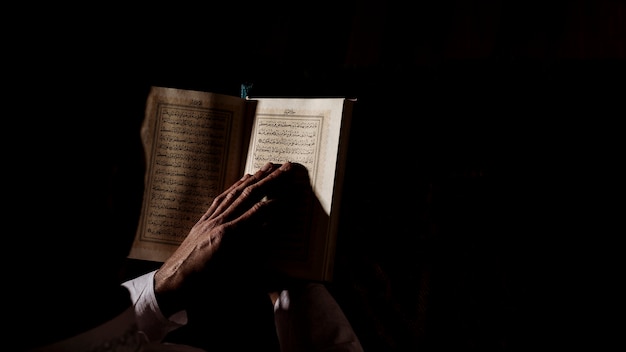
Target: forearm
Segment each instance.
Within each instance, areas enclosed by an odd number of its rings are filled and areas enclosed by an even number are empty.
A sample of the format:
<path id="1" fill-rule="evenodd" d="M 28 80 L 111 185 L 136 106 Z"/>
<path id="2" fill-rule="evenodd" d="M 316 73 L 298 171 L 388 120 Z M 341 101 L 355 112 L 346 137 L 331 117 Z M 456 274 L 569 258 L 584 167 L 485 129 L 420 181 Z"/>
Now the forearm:
<path id="1" fill-rule="evenodd" d="M 314 283 L 309 283 L 296 290 L 282 291 L 278 297 L 274 296 L 275 323 L 282 352 L 295 351 L 363 351 L 362 346 L 351 325 L 336 301 L 322 284 Z"/>

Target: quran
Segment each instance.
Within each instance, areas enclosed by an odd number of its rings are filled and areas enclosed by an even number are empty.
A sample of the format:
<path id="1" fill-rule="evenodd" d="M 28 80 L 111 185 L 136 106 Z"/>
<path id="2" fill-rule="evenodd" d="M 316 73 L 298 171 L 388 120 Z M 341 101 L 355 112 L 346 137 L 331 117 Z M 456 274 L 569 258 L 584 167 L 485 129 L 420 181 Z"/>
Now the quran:
<path id="1" fill-rule="evenodd" d="M 350 127 L 355 99 L 340 97 L 239 97 L 209 92 L 153 86 L 148 94 L 141 134 L 146 160 L 145 186 L 141 213 L 135 238 L 128 257 L 134 259 L 163 262 L 171 255 L 217 196 L 246 173 L 252 174 L 267 162 L 282 163 L 287 161 L 300 163 L 307 168 L 318 206 L 310 215 L 303 230 L 284 240 L 273 260 L 277 268 L 288 276 L 317 281 L 332 281 L 341 198 Z"/>

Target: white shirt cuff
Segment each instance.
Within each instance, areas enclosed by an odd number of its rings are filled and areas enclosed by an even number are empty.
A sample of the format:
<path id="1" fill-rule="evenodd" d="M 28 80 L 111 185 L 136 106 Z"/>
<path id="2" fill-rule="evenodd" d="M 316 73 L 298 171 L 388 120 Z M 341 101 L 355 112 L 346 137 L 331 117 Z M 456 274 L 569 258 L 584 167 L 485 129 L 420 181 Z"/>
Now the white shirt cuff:
<path id="1" fill-rule="evenodd" d="M 170 332 L 182 326 L 186 325 L 188 321 L 186 311 L 180 311 L 167 318 L 161 312 L 155 297 L 154 288 L 154 276 L 155 270 L 127 281 L 121 284 L 128 289 L 135 309 L 139 330 L 143 332 L 150 341 L 162 341 L 165 336 Z"/>

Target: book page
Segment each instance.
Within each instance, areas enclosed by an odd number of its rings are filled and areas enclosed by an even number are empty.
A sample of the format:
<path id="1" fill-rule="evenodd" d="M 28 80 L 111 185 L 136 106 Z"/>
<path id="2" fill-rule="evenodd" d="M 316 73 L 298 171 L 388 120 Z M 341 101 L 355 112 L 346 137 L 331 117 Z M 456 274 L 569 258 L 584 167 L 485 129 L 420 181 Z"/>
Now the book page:
<path id="1" fill-rule="evenodd" d="M 331 220 L 337 210 L 333 210 L 333 201 L 336 197 L 335 187 L 343 181 L 336 178 L 342 136 L 347 130 L 342 131 L 345 98 L 252 98 L 258 102 L 253 126 L 245 172 L 251 173 L 267 162 L 282 163 L 287 161 L 300 163 L 308 169 L 314 193 L 317 198 L 309 213 L 311 217 L 301 221 L 303 227 L 301 231 L 292 233 L 289 237 L 281 240 L 283 247 L 277 248 L 276 261 L 284 260 L 283 265 L 296 276 L 314 279 L 327 278 L 327 260 L 334 255 L 334 230 L 329 227 L 337 223 Z"/>
<path id="2" fill-rule="evenodd" d="M 335 170 L 338 154 L 339 138 L 344 100 L 343 98 L 260 98 L 258 102 L 246 167 L 246 172 L 250 173 L 259 168 L 266 162 L 282 163 L 288 161 L 300 163 L 307 167 L 315 191 L 325 211 L 330 214 L 330 209 L 335 178 Z"/>
<path id="3" fill-rule="evenodd" d="M 241 177 L 246 127 L 246 107 L 250 104 L 241 98 L 187 90 L 153 87 L 147 102 L 142 134 L 147 164 L 143 205 L 138 231 L 129 258 L 157 261 L 163 261 L 171 255 L 212 202 L 225 188 Z"/>

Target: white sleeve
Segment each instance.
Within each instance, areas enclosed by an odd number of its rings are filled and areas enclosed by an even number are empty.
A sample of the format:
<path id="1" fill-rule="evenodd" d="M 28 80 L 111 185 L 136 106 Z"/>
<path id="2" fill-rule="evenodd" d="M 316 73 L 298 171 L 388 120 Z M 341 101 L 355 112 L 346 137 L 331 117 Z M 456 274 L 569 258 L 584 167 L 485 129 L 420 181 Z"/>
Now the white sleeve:
<path id="1" fill-rule="evenodd" d="M 175 313 L 167 319 L 161 312 L 155 297 L 154 288 L 154 276 L 155 270 L 127 281 L 121 284 L 129 290 L 131 299 L 134 307 L 139 329 L 150 341 L 161 342 L 168 333 L 178 328 L 187 324 L 187 314 L 185 310 Z"/>

